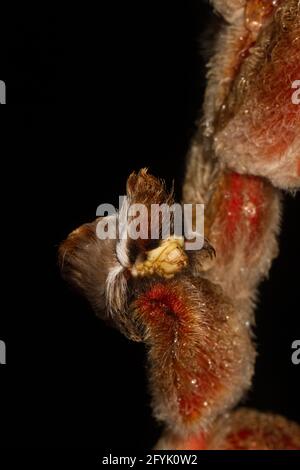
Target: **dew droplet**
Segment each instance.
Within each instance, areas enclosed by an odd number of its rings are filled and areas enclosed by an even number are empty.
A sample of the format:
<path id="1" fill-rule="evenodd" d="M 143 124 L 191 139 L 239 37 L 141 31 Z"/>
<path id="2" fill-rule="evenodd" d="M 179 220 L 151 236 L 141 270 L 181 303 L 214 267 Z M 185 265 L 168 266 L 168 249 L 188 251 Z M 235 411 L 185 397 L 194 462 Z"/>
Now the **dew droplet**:
<path id="1" fill-rule="evenodd" d="M 256 216 L 256 209 L 255 205 L 251 202 L 249 202 L 243 206 L 243 211 L 246 216 L 252 218 Z"/>
<path id="2" fill-rule="evenodd" d="M 245 11 L 245 20 L 246 28 L 256 36 L 260 30 L 264 22 L 272 13 L 274 9 L 277 5 L 279 0 L 248 0 Z"/>

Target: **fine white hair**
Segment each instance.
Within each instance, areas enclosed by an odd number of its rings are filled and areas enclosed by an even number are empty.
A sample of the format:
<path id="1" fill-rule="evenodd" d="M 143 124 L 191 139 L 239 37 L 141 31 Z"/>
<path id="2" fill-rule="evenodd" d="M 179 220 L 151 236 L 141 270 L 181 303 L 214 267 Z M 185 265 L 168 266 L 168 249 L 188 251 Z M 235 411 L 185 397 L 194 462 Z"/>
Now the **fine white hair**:
<path id="1" fill-rule="evenodd" d="M 110 314 L 118 313 L 122 313 L 126 307 L 126 302 L 127 282 L 123 272 L 128 268 L 130 264 L 127 245 L 127 232 L 128 226 L 127 222 L 129 203 L 128 197 L 124 197 L 118 216 L 119 232 L 119 239 L 116 245 L 116 253 L 117 261 L 109 270 L 106 282 L 106 298 L 107 308 Z"/>

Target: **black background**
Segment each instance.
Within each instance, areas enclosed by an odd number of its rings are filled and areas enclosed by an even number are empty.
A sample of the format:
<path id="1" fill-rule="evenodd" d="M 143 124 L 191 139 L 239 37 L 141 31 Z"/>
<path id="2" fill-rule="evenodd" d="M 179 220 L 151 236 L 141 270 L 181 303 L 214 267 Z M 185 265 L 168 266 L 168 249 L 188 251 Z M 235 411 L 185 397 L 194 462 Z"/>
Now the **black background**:
<path id="1" fill-rule="evenodd" d="M 184 167 L 184 160 L 200 109 L 205 85 L 205 57 L 200 53 L 205 47 L 202 35 L 211 16 L 208 6 L 199 0 L 177 2 L 140 2 L 140 6 L 101 2 L 98 10 L 94 4 L 71 8 L 66 12 L 56 5 L 42 10 L 18 9 L 12 13 L 2 33 L 7 55 L 2 60 L 0 79 L 6 80 L 8 104 L 26 105 L 5 108 L 8 129 L 4 133 L 9 145 L 2 149 L 2 250 L 3 268 L 0 337 L 7 345 L 7 366 L 0 368 L 1 442 L 9 446 L 133 448 L 142 450 L 153 446 L 161 431 L 151 416 L 145 369 L 145 352 L 142 345 L 131 343 L 96 319 L 84 300 L 74 295 L 61 280 L 56 263 L 57 245 L 72 229 L 94 218 L 96 207 L 103 202 L 118 204 L 118 196 L 123 194 L 128 173 L 145 166 L 171 184 L 175 180 L 176 195 L 179 201 Z M 300 337 L 299 280 L 299 219 L 300 197 L 286 196 L 280 255 L 273 265 L 269 280 L 263 283 L 257 313 L 257 341 L 259 354 L 254 384 L 246 401 L 247 405 L 276 412 L 300 422 L 299 384 L 300 366 L 291 365 L 291 343 Z"/>

